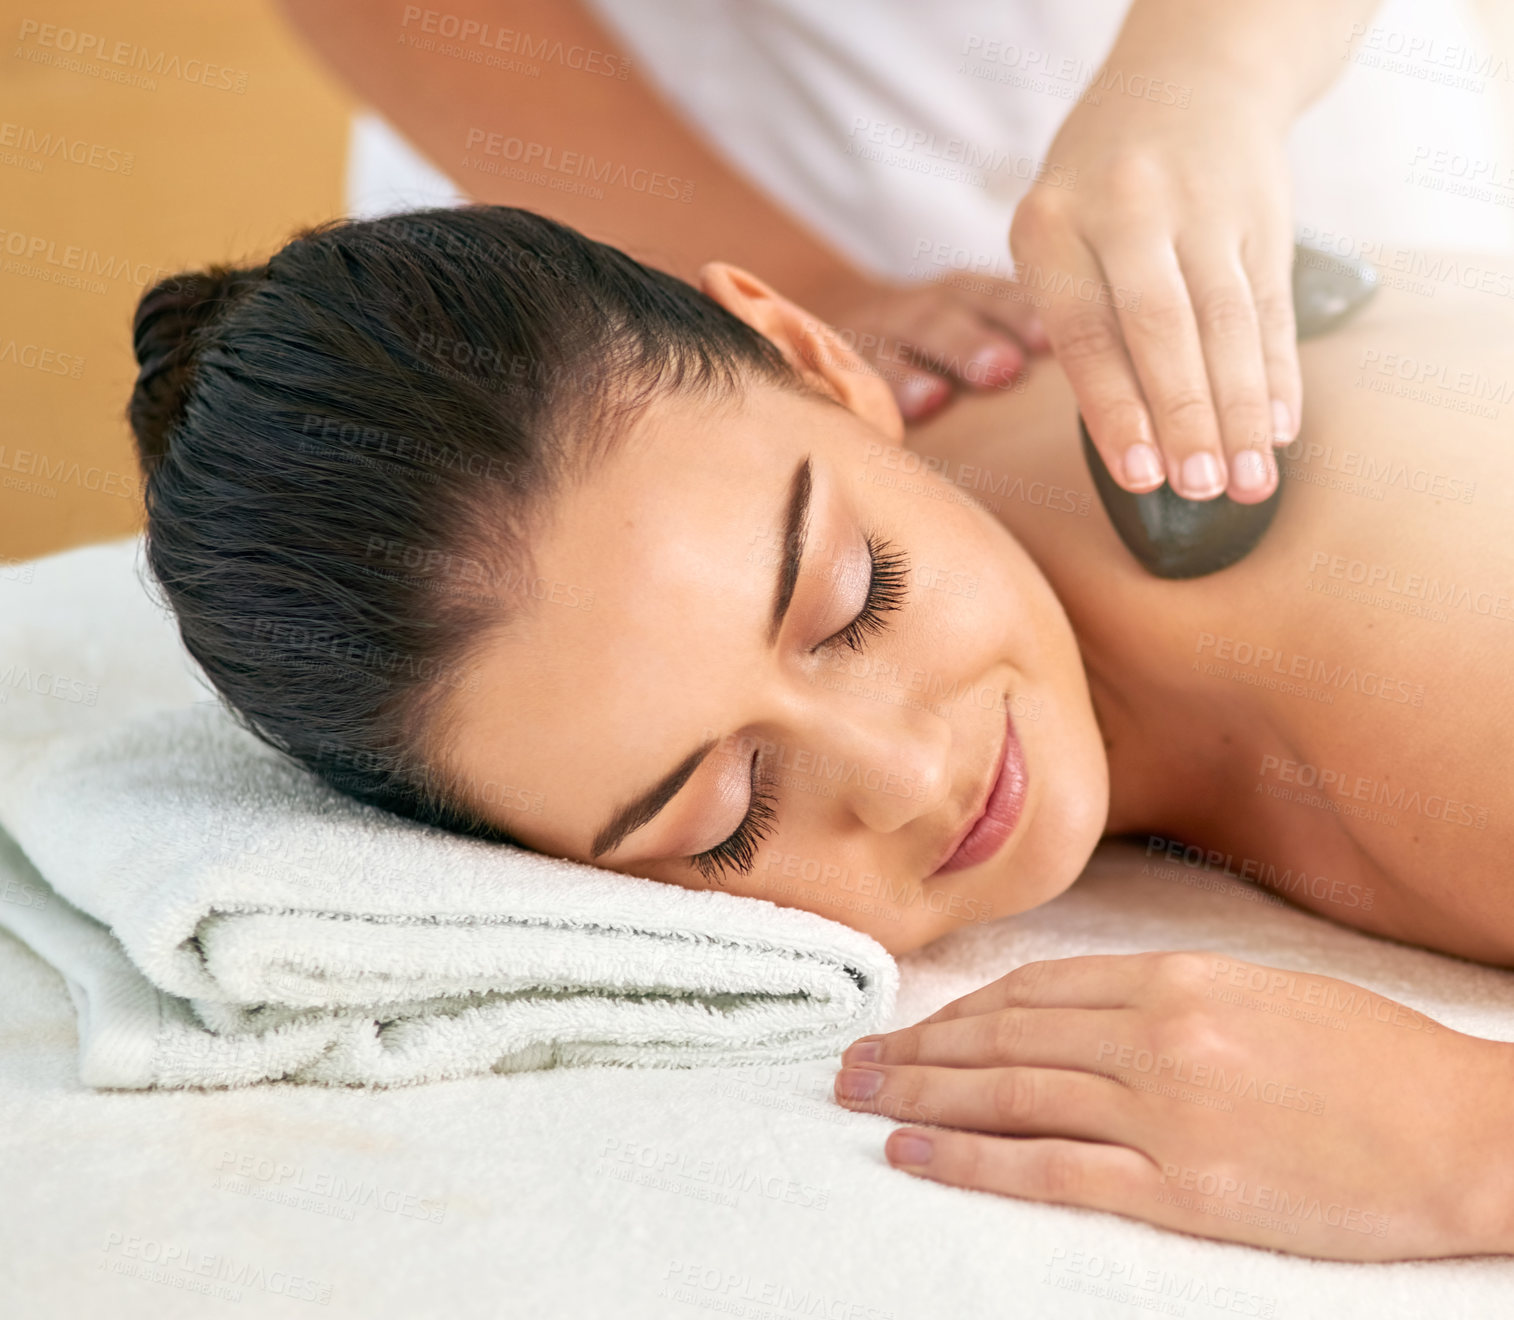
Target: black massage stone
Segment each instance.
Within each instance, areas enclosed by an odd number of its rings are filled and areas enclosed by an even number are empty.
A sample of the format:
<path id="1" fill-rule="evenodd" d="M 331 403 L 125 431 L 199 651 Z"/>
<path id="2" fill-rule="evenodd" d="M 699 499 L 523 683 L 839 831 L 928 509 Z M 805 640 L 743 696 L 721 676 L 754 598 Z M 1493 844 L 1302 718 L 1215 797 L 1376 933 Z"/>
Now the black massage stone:
<path id="1" fill-rule="evenodd" d="M 1114 482 L 1079 416 L 1079 429 L 1085 456 L 1100 497 L 1119 536 L 1138 561 L 1154 576 L 1180 580 L 1210 574 L 1237 562 L 1257 544 L 1273 519 L 1283 488 L 1282 481 L 1268 499 L 1254 504 L 1239 504 L 1223 494 L 1209 501 L 1192 501 L 1175 494 L 1169 483 L 1144 494 L 1130 494 Z M 1375 270 L 1364 261 L 1343 258 L 1296 244 L 1292 280 L 1298 338 L 1305 339 L 1328 331 L 1349 317 L 1375 292 L 1379 281 Z"/>

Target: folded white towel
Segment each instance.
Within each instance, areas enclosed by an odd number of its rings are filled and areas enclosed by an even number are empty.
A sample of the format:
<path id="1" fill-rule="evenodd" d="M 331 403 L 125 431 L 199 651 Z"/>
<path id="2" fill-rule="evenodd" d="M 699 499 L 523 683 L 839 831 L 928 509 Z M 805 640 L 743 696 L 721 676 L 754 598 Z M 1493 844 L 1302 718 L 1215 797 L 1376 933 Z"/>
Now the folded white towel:
<path id="1" fill-rule="evenodd" d="M 0 904 L 0 921 L 60 965 L 79 1003 L 106 926 L 143 982 L 81 1021 L 81 1052 L 90 1059 L 92 1030 L 155 1043 L 98 1085 L 235 1085 L 271 1077 L 330 1083 L 400 1084 L 484 1072 L 591 1063 L 683 1067 L 828 1056 L 889 1019 L 897 986 L 897 965 L 872 937 L 815 914 L 716 891 L 694 891 L 450 834 L 361 804 L 326 786 L 243 730 L 212 701 L 60 730 L 27 725 L 25 736 L 0 736 L 0 823 L 24 853 L 39 904 Z M 75 628 L 80 646 L 99 621 L 81 607 L 72 622 L 57 596 L 69 576 L 53 572 L 46 638 L 3 624 L 0 655 L 68 654 L 58 629 Z M 82 557 L 79 572 L 116 574 L 116 591 L 139 592 L 134 541 L 114 555 Z M 113 656 L 131 652 L 131 630 L 110 640 Z"/>

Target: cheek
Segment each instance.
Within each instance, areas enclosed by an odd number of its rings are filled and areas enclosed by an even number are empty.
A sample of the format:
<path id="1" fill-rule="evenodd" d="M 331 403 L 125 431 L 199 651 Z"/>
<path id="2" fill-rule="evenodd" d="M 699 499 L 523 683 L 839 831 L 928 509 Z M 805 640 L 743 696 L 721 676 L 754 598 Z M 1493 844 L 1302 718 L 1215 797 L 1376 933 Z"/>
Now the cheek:
<path id="1" fill-rule="evenodd" d="M 914 882 L 887 879 L 888 859 L 838 843 L 834 828 L 824 815 L 826 799 L 795 796 L 785 824 L 756 852 L 749 874 L 723 873 L 717 881 L 706 881 L 698 872 L 664 862 L 632 863 L 615 868 L 623 873 L 691 889 L 717 889 L 739 896 L 764 899 L 781 906 L 807 911 L 869 934 L 892 954 L 908 953 L 964 923 L 948 918 L 944 901 L 921 892 Z"/>
<path id="2" fill-rule="evenodd" d="M 751 876 L 747 877 L 752 893 L 782 906 L 796 907 L 851 925 L 846 916 L 849 883 L 854 879 L 853 868 L 819 846 L 821 831 L 801 824 L 788 824 L 758 853 Z"/>
<path id="3" fill-rule="evenodd" d="M 947 920 L 915 881 L 901 878 L 885 854 L 887 840 L 871 839 L 865 852 L 838 843 L 835 831 L 816 811 L 783 830 L 759 853 L 752 874 L 744 880 L 748 892 L 783 906 L 798 907 L 868 934 L 892 953 L 910 952 L 961 923 Z"/>
<path id="4" fill-rule="evenodd" d="M 974 507 L 923 525 L 918 542 L 918 562 L 912 577 L 920 626 L 915 632 L 918 647 L 929 651 L 938 664 L 959 672 L 1007 658 L 1023 671 L 1038 672 L 1047 660 L 1043 643 L 1069 630 L 1061 607 L 1044 576 L 1023 548 L 986 511 Z"/>

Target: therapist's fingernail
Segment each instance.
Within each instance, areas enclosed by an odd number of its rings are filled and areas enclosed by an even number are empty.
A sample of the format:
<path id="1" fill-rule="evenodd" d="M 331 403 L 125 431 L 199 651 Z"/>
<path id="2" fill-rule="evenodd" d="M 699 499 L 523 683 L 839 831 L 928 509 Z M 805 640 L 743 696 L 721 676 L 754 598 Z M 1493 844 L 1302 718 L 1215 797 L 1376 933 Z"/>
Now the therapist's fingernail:
<path id="1" fill-rule="evenodd" d="M 1219 463 L 1213 454 L 1207 451 L 1201 451 L 1190 455 L 1183 462 L 1181 471 L 1184 492 L 1189 498 L 1203 499 L 1219 493 L 1225 483 Z"/>
<path id="2" fill-rule="evenodd" d="M 1152 446 L 1145 444 L 1136 444 L 1126 450 L 1123 461 L 1123 467 L 1127 480 L 1136 485 L 1145 487 L 1160 483 L 1165 478 L 1159 454 Z"/>
<path id="3" fill-rule="evenodd" d="M 900 385 L 901 409 L 907 420 L 917 420 L 930 412 L 943 401 L 950 388 L 940 378 L 921 376 L 911 376 Z"/>
<path id="4" fill-rule="evenodd" d="M 881 1055 L 881 1040 L 876 1037 L 860 1038 L 844 1051 L 844 1056 L 848 1064 L 861 1064 L 877 1062 Z"/>
<path id="5" fill-rule="evenodd" d="M 1266 461 L 1260 453 L 1254 450 L 1249 449 L 1243 451 L 1232 460 L 1232 472 L 1235 484 L 1241 490 L 1259 490 L 1267 484 L 1269 476 Z"/>
<path id="6" fill-rule="evenodd" d="M 1291 443 L 1295 435 L 1291 411 L 1282 400 L 1273 400 L 1271 406 L 1273 425 L 1273 444 L 1284 445 Z"/>
<path id="7" fill-rule="evenodd" d="M 933 1154 L 933 1142 L 927 1137 L 917 1132 L 895 1132 L 886 1143 L 885 1153 L 894 1164 L 921 1166 L 928 1164 Z"/>
<path id="8" fill-rule="evenodd" d="M 836 1084 L 837 1094 L 843 1098 L 855 1100 L 864 1100 L 872 1096 L 880 1087 L 884 1078 L 882 1071 L 874 1068 L 861 1068 L 847 1067 L 839 1073 Z"/>
<path id="9" fill-rule="evenodd" d="M 963 366 L 963 376 L 969 384 L 981 388 L 1002 387 L 1013 383 L 1023 364 L 1023 357 L 1017 349 L 1009 346 L 986 346 L 973 355 Z"/>

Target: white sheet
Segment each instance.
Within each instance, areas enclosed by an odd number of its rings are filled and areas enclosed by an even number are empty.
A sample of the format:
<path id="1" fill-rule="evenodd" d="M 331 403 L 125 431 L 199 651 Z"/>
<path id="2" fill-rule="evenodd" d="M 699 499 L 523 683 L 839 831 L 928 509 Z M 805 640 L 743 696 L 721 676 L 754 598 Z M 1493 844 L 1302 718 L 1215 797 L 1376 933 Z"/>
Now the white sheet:
<path id="1" fill-rule="evenodd" d="M 96 1087 L 229 1086 L 280 1078 L 332 1085 L 394 1085 L 582 1062 L 657 1067 L 828 1057 L 877 1027 L 892 1008 L 898 966 L 876 939 L 818 914 L 728 893 L 692 890 L 458 836 L 364 806 L 316 780 L 237 725 L 219 703 L 204 701 L 78 733 L 14 739 L 0 711 L 0 825 L 13 841 L 17 903 L 0 905 L 0 923 L 45 957 L 92 1006 L 81 1018 L 81 1077 Z M 63 597 L 83 573 L 113 578 L 123 594 L 136 588 L 130 571 L 141 546 L 132 538 L 38 562 Z M 29 658 L 31 632 L 24 614 L 0 619 L 0 651 Z M 114 629 L 114 654 L 162 648 L 163 621 L 141 632 Z M 92 995 L 104 961 L 119 993 Z M 81 611 L 76 638 L 90 625 Z"/>
<path id="2" fill-rule="evenodd" d="M 1199 1239 L 1111 1216 L 948 1188 L 890 1169 L 880 1152 L 892 1120 L 844 1111 L 829 1100 L 833 1062 L 668 1073 L 588 1067 L 374 1092 L 274 1084 L 227 1092 L 96 1093 L 77 1083 L 72 1008 L 58 976 L 0 931 L 0 1313 L 29 1317 L 274 1315 L 678 1318 L 735 1302 L 728 1315 L 848 1317 L 1108 1317 L 1129 1313 L 1411 1320 L 1508 1315 L 1514 1258 L 1362 1265 L 1320 1262 Z M 1378 941 L 1289 910 L 1143 873 L 1143 857 L 1102 848 L 1091 871 L 1066 895 L 1036 911 L 957 934 L 904 959 L 898 1026 L 1033 957 L 1194 945 L 1342 976 L 1395 996 L 1457 1028 L 1514 1039 L 1514 976 Z M 191 1291 L 192 1286 L 241 1295 L 240 1309 Z M 1100 1294 L 1113 1278 L 1128 1282 L 1121 1302 Z"/>
<path id="3" fill-rule="evenodd" d="M 1508 1315 L 1514 1292 L 1514 1257 L 1364 1265 L 1314 1261 L 1200 1239 L 1113 1216 L 944 1187 L 889 1168 L 881 1149 L 894 1120 L 846 1111 L 830 1100 L 836 1061 L 668 1072 L 591 1067 L 468 1079 L 387 1092 L 269 1084 L 233 1091 L 98 1093 L 78 1082 L 74 1009 L 61 978 L 3 930 L 0 934 L 0 1316 L 162 1318 L 225 1314 L 492 1317 L 822 1316 L 866 1320 L 1007 1316 L 1110 1317 L 1136 1310 L 1189 1316 L 1360 1317 L 1381 1320 Z M 1374 939 L 1201 872 L 1151 870 L 1140 847 L 1105 845 L 1073 889 L 1036 911 L 960 931 L 904 959 L 892 1027 L 906 1025 L 1027 960 L 1084 953 L 1203 947 L 1282 967 L 1325 972 L 1384 993 L 1461 1030 L 1514 1041 L 1514 974 Z M 98 644 L 50 654 L 51 680 L 0 675 L 8 728 L 77 726 L 202 694 L 169 656 L 145 660 L 109 643 L 123 619 L 149 602 L 101 587 L 70 599 L 48 591 L 45 571 L 0 570 L 0 611 L 27 610 L 37 625 L 85 609 L 99 622 Z M 0 904 L 24 899 L 0 848 Z"/>

